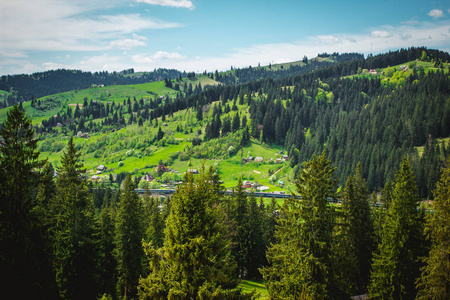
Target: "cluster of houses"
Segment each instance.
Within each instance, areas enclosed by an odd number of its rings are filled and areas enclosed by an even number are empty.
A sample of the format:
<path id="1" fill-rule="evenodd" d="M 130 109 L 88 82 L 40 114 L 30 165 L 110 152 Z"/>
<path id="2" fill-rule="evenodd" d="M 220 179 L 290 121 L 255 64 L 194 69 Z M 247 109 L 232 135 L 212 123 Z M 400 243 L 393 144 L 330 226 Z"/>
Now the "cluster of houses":
<path id="1" fill-rule="evenodd" d="M 86 139 L 90 137 L 88 133 L 82 133 L 80 130 L 77 134 L 77 137 L 83 138 L 87 138 Z"/>
<path id="2" fill-rule="evenodd" d="M 98 181 L 100 179 L 99 175 L 103 172 L 107 170 L 107 167 L 103 165 L 99 165 L 97 168 L 97 170 L 94 175 L 90 178 L 93 181 Z"/>
<path id="3" fill-rule="evenodd" d="M 268 186 L 262 185 L 256 182 L 255 183 L 251 181 L 243 181 L 242 188 L 246 189 L 249 188 L 254 189 L 259 191 L 263 191 L 268 190 L 271 188 Z"/>
<path id="4" fill-rule="evenodd" d="M 264 162 L 264 157 L 259 156 L 257 157 L 250 156 L 247 158 L 242 158 L 243 162 L 247 163 L 252 161 L 257 162 Z M 289 158 L 288 155 L 282 155 L 282 157 L 280 158 L 275 158 L 275 160 L 272 158 L 270 158 L 270 163 L 275 163 L 277 164 L 282 163 L 288 161 Z M 281 152 L 280 154 L 283 152 L 281 151 L 279 152 Z"/>

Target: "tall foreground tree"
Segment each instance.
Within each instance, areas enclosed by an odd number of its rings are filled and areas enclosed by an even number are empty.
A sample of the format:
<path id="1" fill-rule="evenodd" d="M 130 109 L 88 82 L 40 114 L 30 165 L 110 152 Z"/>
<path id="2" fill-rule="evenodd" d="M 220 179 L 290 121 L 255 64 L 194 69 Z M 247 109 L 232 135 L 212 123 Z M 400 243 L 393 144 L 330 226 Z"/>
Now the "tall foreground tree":
<path id="1" fill-rule="evenodd" d="M 366 294 L 371 265 L 372 253 L 375 248 L 375 240 L 373 223 L 368 198 L 369 193 L 366 183 L 361 174 L 361 165 L 360 162 L 354 175 L 348 177 L 344 190 L 343 197 L 343 203 L 341 209 L 342 214 L 337 226 L 337 232 L 334 238 L 334 246 L 333 253 L 334 257 L 335 271 L 342 282 L 342 286 L 346 287 L 347 292 L 353 295 Z"/>
<path id="2" fill-rule="evenodd" d="M 111 202 L 109 198 L 110 197 L 109 192 L 105 193 L 105 197 L 98 220 L 99 233 L 98 246 L 99 253 L 97 262 L 99 271 L 99 277 L 100 279 L 98 288 L 100 293 L 103 294 L 115 295 L 117 283 L 117 262 L 114 251 L 115 247 L 115 236 L 116 204 Z"/>
<path id="3" fill-rule="evenodd" d="M 381 239 L 378 250 L 375 254 L 373 262 L 369 288 L 369 295 L 371 299 L 413 299 L 416 295 L 415 282 L 420 274 L 420 264 L 417 259 L 424 254 L 423 221 L 423 217 L 417 209 L 418 203 L 417 189 L 409 159 L 404 158 L 395 176 L 395 182 L 392 193 L 392 201 L 385 219 Z"/>
<path id="4" fill-rule="evenodd" d="M 418 295 L 418 299 L 434 299 L 439 300 L 450 299 L 450 207 L 450 158 L 446 166 L 442 171 L 441 177 L 434 192 L 435 199 L 433 203 L 434 214 L 429 214 L 425 227 L 425 231 L 428 237 L 431 241 L 431 249 L 429 254 L 425 261 L 426 265 L 422 268 L 422 273 L 417 286 L 419 290 Z"/>
<path id="5" fill-rule="evenodd" d="M 328 203 L 327 198 L 335 198 L 334 190 L 336 181 L 333 177 L 335 169 L 331 164 L 325 152 L 320 156 L 314 156 L 310 161 L 305 163 L 298 176 L 296 187 L 302 199 L 292 198 L 286 199 L 275 235 L 276 241 L 268 251 L 267 256 L 270 266 L 261 270 L 271 297 L 275 299 L 285 299 L 290 298 L 294 299 L 305 296 L 315 299 L 324 299 L 329 298 L 333 288 L 330 255 L 330 249 L 332 240 L 333 218 L 332 210 Z"/>
<path id="6" fill-rule="evenodd" d="M 187 173 L 183 184 L 175 193 L 172 198 L 171 211 L 166 221 L 164 247 L 156 249 L 149 245 L 145 246 L 150 263 L 150 273 L 147 278 L 140 280 L 139 298 L 144 299 L 228 299 L 244 298 L 236 288 L 237 282 L 233 278 L 235 265 L 230 254 L 230 243 L 223 220 L 219 198 L 218 187 L 218 179 L 211 169 L 207 172 L 203 171 L 194 179 L 192 173 Z"/>
<path id="7" fill-rule="evenodd" d="M 53 257 L 56 280 L 61 298 L 69 299 L 85 299 L 95 297 L 96 293 L 95 274 L 96 251 L 95 236 L 95 224 L 93 199 L 88 190 L 86 177 L 84 173 L 83 165 L 80 161 L 80 154 L 76 149 L 72 138 L 70 138 L 66 150 L 61 159 L 61 166 L 58 170 L 57 185 L 57 194 L 51 205 L 53 222 L 51 230 L 54 243 Z"/>
<path id="8" fill-rule="evenodd" d="M 43 165 L 43 161 L 38 160 L 37 140 L 34 136 L 34 132 L 31 121 L 19 106 L 15 105 L 10 110 L 0 132 L 0 280 L 2 297 L 11 298 L 22 298 L 35 293 L 35 285 L 38 281 L 36 273 L 34 252 L 37 246 L 33 240 L 35 219 L 32 213 L 33 201 L 32 193 L 37 187 L 39 178 L 37 169 Z"/>
<path id="9" fill-rule="evenodd" d="M 142 274 L 143 268 L 144 251 L 142 245 L 142 240 L 145 235 L 143 220 L 143 208 L 137 193 L 134 189 L 135 185 L 129 173 L 124 182 L 117 210 L 116 223 L 116 234 L 115 241 L 116 247 L 115 251 L 118 265 L 118 284 L 117 289 L 118 295 L 123 296 L 126 300 L 128 296 L 131 299 L 137 295 L 137 287 L 139 279 Z"/>

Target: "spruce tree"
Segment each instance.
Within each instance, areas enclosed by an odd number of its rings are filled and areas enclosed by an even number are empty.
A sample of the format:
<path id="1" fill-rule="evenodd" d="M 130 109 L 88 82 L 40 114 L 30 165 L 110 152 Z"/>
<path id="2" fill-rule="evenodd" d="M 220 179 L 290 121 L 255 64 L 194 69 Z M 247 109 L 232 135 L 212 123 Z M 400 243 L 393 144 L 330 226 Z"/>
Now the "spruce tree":
<path id="1" fill-rule="evenodd" d="M 324 151 L 321 156 L 313 156 L 310 162 L 305 162 L 303 167 L 300 171 L 296 185 L 297 191 L 301 195 L 301 200 L 293 197 L 286 200 L 281 210 L 281 215 L 275 235 L 276 241 L 267 252 L 267 258 L 270 266 L 261 270 L 271 297 L 275 299 L 298 298 L 305 293 L 310 297 L 316 299 L 325 299 L 331 297 L 332 281 L 330 250 L 332 238 L 333 214 L 328 202 L 328 198 L 335 198 L 334 190 L 336 181 L 333 177 L 335 169 L 327 158 Z"/>
<path id="2" fill-rule="evenodd" d="M 381 239 L 381 244 L 378 245 L 378 249 L 374 256 L 370 278 L 369 291 L 369 295 L 371 299 L 413 299 L 416 294 L 415 283 L 416 279 L 420 274 L 420 264 L 417 259 L 424 254 L 423 225 L 423 221 L 417 209 L 418 201 L 417 190 L 413 172 L 410 165 L 409 159 L 404 158 L 395 176 L 395 183 L 392 192 L 392 201 L 385 219 Z"/>
<path id="3" fill-rule="evenodd" d="M 35 295 L 38 277 L 35 258 L 35 250 L 43 245 L 37 245 L 34 236 L 35 225 L 38 221 L 32 212 L 33 204 L 33 195 L 39 182 L 39 174 L 38 170 L 44 163 L 38 159 L 40 153 L 37 149 L 37 139 L 35 138 L 31 120 L 18 105 L 14 105 L 7 113 L 7 118 L 0 131 L 0 267 L 0 281 L 3 298 L 24 298 Z"/>
<path id="4" fill-rule="evenodd" d="M 450 299 L 450 205 L 450 158 L 445 166 L 442 170 L 440 181 L 438 182 L 434 191 L 434 196 L 433 207 L 434 213 L 428 214 L 425 226 L 425 232 L 429 240 L 431 240 L 431 249 L 428 256 L 424 259 L 425 265 L 422 269 L 421 276 L 417 283 L 417 287 L 419 290 L 417 299 L 434 299 L 439 300 Z"/>
<path id="5" fill-rule="evenodd" d="M 237 185 L 233 191 L 232 198 L 232 218 L 234 222 L 235 228 L 233 238 L 233 246 L 232 253 L 235 259 L 237 264 L 237 268 L 238 276 L 242 278 L 245 276 L 247 264 L 247 259 L 249 254 L 247 245 L 248 241 L 248 215 L 247 211 L 248 205 L 247 200 L 247 196 L 245 192 L 242 187 L 242 178 L 239 178 Z"/>
<path id="6" fill-rule="evenodd" d="M 157 198 L 151 197 L 149 192 L 147 187 L 143 198 L 145 206 L 145 217 L 146 223 L 144 227 L 146 227 L 145 240 L 147 243 L 151 243 L 153 247 L 157 248 L 157 249 L 163 246 L 164 236 L 164 217 L 159 206 L 159 202 Z"/>
<path id="7" fill-rule="evenodd" d="M 61 165 L 58 169 L 57 186 L 57 193 L 50 206 L 52 222 L 50 231 L 53 239 L 53 264 L 56 275 L 56 281 L 61 298 L 70 299 L 93 298 L 96 294 L 96 270 L 95 265 L 96 259 L 96 252 L 95 236 L 96 232 L 93 199 L 87 188 L 87 178 L 84 174 L 85 170 L 80 160 L 80 153 L 76 150 L 72 136 L 61 159 Z"/>
<path id="8" fill-rule="evenodd" d="M 150 273 L 147 278 L 140 280 L 139 297 L 143 299 L 238 299 L 251 296 L 241 295 L 240 290 L 236 289 L 237 281 L 233 279 L 235 265 L 230 254 L 230 242 L 224 222 L 220 201 L 218 178 L 211 169 L 207 172 L 203 171 L 195 179 L 191 173 L 186 174 L 183 184 L 174 194 L 171 201 L 171 210 L 166 222 L 164 245 L 161 249 L 155 249 L 150 245 L 146 245 L 146 252 L 150 262 L 149 265 Z"/>
<path id="9" fill-rule="evenodd" d="M 98 244 L 98 252 L 99 254 L 98 259 L 99 279 L 100 277 L 99 286 L 99 290 L 100 294 L 115 295 L 117 280 L 117 261 L 114 254 L 115 248 L 115 226 L 116 204 L 110 204 L 108 197 L 107 199 L 108 194 L 105 194 L 105 198 L 98 220 L 99 233 Z"/>
<path id="10" fill-rule="evenodd" d="M 247 273 L 247 277 L 251 279 L 260 279 L 261 277 L 259 270 L 265 263 L 266 247 L 264 239 L 263 224 L 264 217 L 263 213 L 264 209 L 261 210 L 256 201 L 254 194 L 251 194 L 248 200 L 248 205 L 247 212 L 248 218 L 246 227 L 248 239 L 246 244 L 248 248 L 247 253 L 247 261 L 246 265 Z"/>
<path id="11" fill-rule="evenodd" d="M 342 200 L 341 217 L 338 223 L 338 232 L 335 237 L 333 253 L 335 257 L 334 261 L 336 266 L 335 271 L 340 279 L 347 292 L 353 295 L 358 295 L 366 293 L 370 272 L 372 253 L 375 247 L 374 236 L 374 230 L 370 207 L 368 200 L 368 189 L 361 173 L 361 165 L 359 162 L 355 174 L 348 177 L 347 182 L 345 186 Z"/>
<path id="12" fill-rule="evenodd" d="M 120 195 L 120 201 L 118 205 L 116 219 L 116 228 L 115 241 L 116 247 L 115 251 L 117 262 L 118 279 L 117 288 L 118 296 L 126 298 L 134 298 L 137 294 L 137 288 L 139 279 L 142 274 L 143 268 L 144 250 L 142 246 L 142 241 L 145 235 L 143 219 L 143 208 L 136 191 L 134 190 L 135 186 L 130 173 L 124 180 L 123 188 Z"/>

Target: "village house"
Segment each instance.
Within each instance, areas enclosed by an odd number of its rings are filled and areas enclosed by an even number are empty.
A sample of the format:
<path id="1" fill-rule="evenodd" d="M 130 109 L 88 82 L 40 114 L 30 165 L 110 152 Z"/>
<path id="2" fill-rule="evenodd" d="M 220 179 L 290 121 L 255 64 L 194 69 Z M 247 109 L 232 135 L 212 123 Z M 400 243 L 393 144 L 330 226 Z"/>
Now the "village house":
<path id="1" fill-rule="evenodd" d="M 102 172 L 105 171 L 106 171 L 107 167 L 103 165 L 99 165 L 97 168 L 97 170 Z"/>
<path id="2" fill-rule="evenodd" d="M 186 172 L 194 174 L 199 174 L 199 171 L 196 169 L 188 169 Z"/>
<path id="3" fill-rule="evenodd" d="M 255 157 L 254 161 L 255 159 L 255 162 L 263 162 L 264 160 L 264 158 L 262 157 Z"/>
<path id="4" fill-rule="evenodd" d="M 251 188 L 253 186 L 253 182 L 249 181 L 243 181 L 242 188 Z"/>
<path id="5" fill-rule="evenodd" d="M 144 180 L 148 182 L 151 182 L 155 179 L 154 176 L 151 175 L 147 173 L 148 174 L 146 174 L 140 179 L 143 180 Z"/>

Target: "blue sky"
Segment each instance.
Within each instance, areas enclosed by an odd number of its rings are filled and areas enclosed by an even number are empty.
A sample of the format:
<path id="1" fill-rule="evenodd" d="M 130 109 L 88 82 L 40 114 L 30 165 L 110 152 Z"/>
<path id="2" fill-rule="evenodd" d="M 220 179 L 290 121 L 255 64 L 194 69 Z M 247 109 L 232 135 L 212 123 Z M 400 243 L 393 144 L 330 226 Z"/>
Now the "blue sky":
<path id="1" fill-rule="evenodd" d="M 450 3 L 446 1 L 387 0 L 373 1 L 360 1 L 248 0 L 20 0 L 1 2 L 0 7 L 0 74 L 30 73 L 60 68 L 77 69 L 88 71 L 116 71 L 133 68 L 137 71 L 151 71 L 156 68 L 171 68 L 194 72 L 225 70 L 235 67 L 244 67 L 299 60 L 305 55 L 311 58 L 322 52 L 357 52 L 365 54 L 374 54 L 414 46 L 423 46 L 446 51 L 450 51 Z"/>

